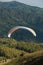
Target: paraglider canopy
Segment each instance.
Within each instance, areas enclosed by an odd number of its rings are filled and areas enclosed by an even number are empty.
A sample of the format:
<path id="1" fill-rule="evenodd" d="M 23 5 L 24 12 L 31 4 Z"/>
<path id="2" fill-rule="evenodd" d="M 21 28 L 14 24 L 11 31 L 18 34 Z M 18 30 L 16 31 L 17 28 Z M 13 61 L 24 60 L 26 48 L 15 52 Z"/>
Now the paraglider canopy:
<path id="1" fill-rule="evenodd" d="M 29 31 L 36 37 L 36 32 L 31 28 L 23 26 L 17 26 L 13 28 L 8 32 L 8 37 L 10 38 L 13 32 L 14 32 L 19 29 L 25 29 Z"/>

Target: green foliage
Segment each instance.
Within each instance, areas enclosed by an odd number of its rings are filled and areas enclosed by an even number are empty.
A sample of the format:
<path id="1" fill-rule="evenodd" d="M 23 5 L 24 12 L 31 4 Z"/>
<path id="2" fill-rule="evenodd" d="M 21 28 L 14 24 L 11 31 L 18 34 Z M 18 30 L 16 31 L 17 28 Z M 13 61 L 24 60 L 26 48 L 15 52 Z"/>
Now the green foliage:
<path id="1" fill-rule="evenodd" d="M 17 43 L 15 46 L 15 48 L 23 50 L 30 53 L 36 51 L 43 49 L 43 47 L 40 46 L 40 44 L 36 44 L 35 42 L 31 43 L 33 42 L 19 42 L 21 43 Z"/>
<path id="2" fill-rule="evenodd" d="M 17 2 L 8 2 L 6 3 L 0 3 L 0 37 L 7 37 L 8 31 L 13 27 L 18 25 L 19 26 L 20 25 L 30 27 L 34 29 L 37 33 L 37 38 L 34 40 L 38 39 L 37 40 L 42 42 L 43 40 L 43 9 L 42 8 L 34 7 L 27 5 Z M 23 40 L 28 40 L 26 39 L 30 40 L 29 39 L 33 39 L 33 36 L 32 35 L 29 36 L 30 35 L 23 32 L 25 31 L 20 31 L 20 33 L 15 34 L 15 37 L 13 36 L 14 39 L 16 37 L 17 40 L 19 38 L 20 41 L 20 37 L 22 39 L 23 37 Z M 18 34 L 18 38 L 17 37 Z M 21 37 L 19 36 L 21 35 Z M 30 37 L 32 36 L 32 38 Z M 22 33 L 23 34 L 21 34 L 21 33 Z"/>
<path id="3" fill-rule="evenodd" d="M 4 60 L 6 58 L 4 57 L 0 57 L 0 61 Z"/>
<path id="4" fill-rule="evenodd" d="M 14 58 L 18 56 L 19 56 L 20 52 L 21 53 L 23 52 L 20 50 L 14 49 L 16 48 L 11 48 L 4 46 L 0 46 L 0 56 L 8 58 Z"/>
<path id="5" fill-rule="evenodd" d="M 26 52 L 27 52 L 31 53 L 39 50 L 43 50 L 43 42 L 42 44 L 40 43 L 41 44 L 34 42 L 30 41 L 32 42 L 28 42 L 20 41 L 20 42 L 13 39 L 5 38 L 1 38 L 0 41 L 0 46 L 5 46 L 12 49 L 12 48 L 25 51 Z"/>
<path id="6" fill-rule="evenodd" d="M 43 50 L 39 51 L 34 53 L 26 54 L 22 57 L 20 57 L 20 56 L 15 59 L 14 59 L 10 62 L 4 65 L 43 65 Z"/>
<path id="7" fill-rule="evenodd" d="M 40 60 L 42 62 L 41 60 L 43 59 L 43 44 L 39 43 L 41 44 L 33 42 L 31 41 L 32 42 L 28 42 L 20 41 L 20 42 L 13 39 L 5 38 L 0 38 L 0 61 L 7 59 L 5 60 L 10 59 L 12 60 L 4 65 L 27 65 L 25 64 L 29 65 L 27 64 L 31 65 L 30 64 L 32 65 L 33 62 L 33 64 L 37 64 L 34 62 L 40 63 L 38 61 Z M 13 60 L 13 58 L 14 58 L 14 59 Z M 38 60 L 37 61 L 37 59 L 38 59 Z M 7 62 L 7 61 L 6 60 L 6 62 Z M 30 63 L 30 62 L 31 62 L 31 63 Z"/>

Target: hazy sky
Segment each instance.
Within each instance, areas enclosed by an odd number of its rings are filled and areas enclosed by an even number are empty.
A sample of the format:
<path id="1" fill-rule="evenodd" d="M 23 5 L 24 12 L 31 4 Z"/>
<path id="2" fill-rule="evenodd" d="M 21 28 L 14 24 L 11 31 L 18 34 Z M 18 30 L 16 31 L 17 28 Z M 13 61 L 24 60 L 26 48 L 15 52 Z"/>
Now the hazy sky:
<path id="1" fill-rule="evenodd" d="M 43 8 L 43 0 L 0 0 L 1 1 L 18 1 L 32 6 L 37 6 Z"/>

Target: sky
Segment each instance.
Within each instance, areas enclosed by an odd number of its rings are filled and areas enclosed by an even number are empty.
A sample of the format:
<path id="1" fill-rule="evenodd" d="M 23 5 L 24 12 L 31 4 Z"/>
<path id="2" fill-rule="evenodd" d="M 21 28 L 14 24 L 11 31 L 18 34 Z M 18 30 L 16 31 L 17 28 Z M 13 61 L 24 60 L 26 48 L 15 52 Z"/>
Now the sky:
<path id="1" fill-rule="evenodd" d="M 18 1 L 24 3 L 28 5 L 35 6 L 43 8 L 43 0 L 0 0 L 0 1 L 4 2 L 13 1 Z"/>

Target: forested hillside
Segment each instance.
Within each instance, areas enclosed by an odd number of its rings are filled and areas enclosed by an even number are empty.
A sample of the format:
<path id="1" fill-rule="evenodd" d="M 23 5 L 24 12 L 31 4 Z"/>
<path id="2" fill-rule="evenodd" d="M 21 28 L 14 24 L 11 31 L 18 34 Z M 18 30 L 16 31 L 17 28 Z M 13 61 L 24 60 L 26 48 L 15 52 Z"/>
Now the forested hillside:
<path id="1" fill-rule="evenodd" d="M 35 42 L 30 42 L 32 41 L 29 42 L 17 41 L 13 39 L 5 38 L 0 38 L 0 65 L 43 65 L 43 44 L 41 43 L 39 44 Z"/>
<path id="2" fill-rule="evenodd" d="M 23 4 L 24 3 L 15 2 L 17 1 L 13 1 L 11 2 L 0 2 L 0 37 L 7 37 L 8 32 L 12 27 L 22 25 L 20 26 L 25 26 L 33 28 L 36 32 L 37 33 L 37 37 L 35 39 L 34 37 L 31 33 L 25 30 L 19 30 L 15 32 L 12 36 L 14 38 L 18 40 L 31 40 L 31 39 L 36 41 L 43 42 L 43 9 L 41 8 L 31 6 Z"/>

